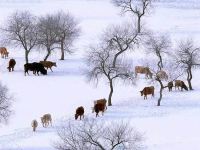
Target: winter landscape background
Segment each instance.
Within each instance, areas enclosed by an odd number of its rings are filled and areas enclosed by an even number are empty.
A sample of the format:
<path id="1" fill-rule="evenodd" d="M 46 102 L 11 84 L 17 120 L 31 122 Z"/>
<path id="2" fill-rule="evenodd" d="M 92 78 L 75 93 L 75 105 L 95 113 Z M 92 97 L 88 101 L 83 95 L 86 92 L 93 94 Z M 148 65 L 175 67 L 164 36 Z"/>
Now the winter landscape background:
<path id="1" fill-rule="evenodd" d="M 23 72 L 24 58 L 24 52 L 21 48 L 15 47 L 8 47 L 10 54 L 9 58 L 14 58 L 17 62 L 14 73 L 9 73 L 7 70 L 8 59 L 0 59 L 0 72 L 1 82 L 9 87 L 10 91 L 15 98 L 13 105 L 14 114 L 12 115 L 8 124 L 0 126 L 0 150 L 53 150 L 52 143 L 57 137 L 56 132 L 56 128 L 61 120 L 74 117 L 75 109 L 79 106 L 84 106 L 86 111 L 85 116 L 95 118 L 95 115 L 90 112 L 93 105 L 93 100 L 105 97 L 107 99 L 108 91 L 108 87 L 107 83 L 102 81 L 97 87 L 93 84 L 88 83 L 83 73 L 85 65 L 84 59 L 85 53 L 89 45 L 98 41 L 98 38 L 108 25 L 123 23 L 122 22 L 133 19 L 129 16 L 120 16 L 120 10 L 114 6 L 109 0 L 10 0 L 0 0 L 0 25 L 3 25 L 8 16 L 13 12 L 17 10 L 28 10 L 37 16 L 49 13 L 54 13 L 60 10 L 73 14 L 78 21 L 81 29 L 81 35 L 75 43 L 76 52 L 71 56 L 67 56 L 66 61 L 60 61 L 57 54 L 51 55 L 50 60 L 57 62 L 57 68 L 54 68 L 54 72 L 49 72 L 47 76 L 37 76 L 31 75 L 25 77 Z M 149 98 L 145 102 L 138 92 L 150 83 L 141 75 L 136 85 L 117 85 L 113 97 L 113 106 L 109 107 L 104 116 L 97 119 L 106 121 L 117 120 L 127 120 L 139 131 L 143 134 L 145 138 L 144 145 L 146 150 L 186 150 L 190 149 L 195 150 L 200 150 L 200 132 L 199 128 L 200 124 L 200 86 L 199 75 L 200 71 L 196 70 L 194 74 L 193 84 L 194 90 L 188 92 L 174 91 L 169 93 L 167 89 L 164 92 L 164 96 L 161 107 L 157 107 L 158 89 L 158 85 L 154 84 L 156 93 L 154 98 Z M 200 2 L 197 0 L 161 0 L 160 2 L 156 2 L 152 13 L 145 18 L 144 23 L 145 27 L 157 32 L 169 34 L 174 42 L 188 37 L 193 38 L 199 45 L 200 31 Z M 39 123 L 39 128 L 34 134 L 30 124 L 33 119 L 39 119 L 44 113 L 51 113 L 53 118 L 53 126 L 46 129 Z M 140 65 L 141 59 L 145 59 L 148 56 L 141 50 L 136 50 L 131 53 L 133 61 L 133 66 Z M 45 55 L 41 52 L 35 51 L 30 54 L 30 61 L 40 61 Z M 180 79 L 186 80 L 185 76 Z"/>

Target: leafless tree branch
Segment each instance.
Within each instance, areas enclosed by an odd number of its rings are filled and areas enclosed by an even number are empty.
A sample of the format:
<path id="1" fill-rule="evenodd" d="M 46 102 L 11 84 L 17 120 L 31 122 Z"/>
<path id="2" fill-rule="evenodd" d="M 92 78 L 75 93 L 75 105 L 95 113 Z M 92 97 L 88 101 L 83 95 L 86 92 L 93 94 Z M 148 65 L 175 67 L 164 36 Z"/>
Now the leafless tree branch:
<path id="1" fill-rule="evenodd" d="M 68 121 L 67 125 L 64 126 L 58 129 L 58 135 L 60 139 L 55 145 L 55 148 L 59 150 L 83 150 L 87 149 L 94 150 L 113 150 L 117 149 L 132 150 L 138 150 L 142 148 L 142 146 L 143 136 L 138 132 L 132 128 L 130 127 L 128 123 L 118 122 L 114 122 L 108 123 L 104 122 L 100 122 L 96 120 L 92 119 L 86 119 L 82 122 L 77 123 L 79 124 Z"/>

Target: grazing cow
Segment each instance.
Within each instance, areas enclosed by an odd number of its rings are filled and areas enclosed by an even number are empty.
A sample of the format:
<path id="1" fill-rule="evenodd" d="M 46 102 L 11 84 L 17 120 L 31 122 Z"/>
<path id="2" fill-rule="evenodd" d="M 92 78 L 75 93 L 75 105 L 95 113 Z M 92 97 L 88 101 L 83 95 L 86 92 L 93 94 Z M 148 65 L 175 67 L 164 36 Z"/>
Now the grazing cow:
<path id="1" fill-rule="evenodd" d="M 75 120 L 77 120 L 80 115 L 80 121 L 81 119 L 82 115 L 84 119 L 84 108 L 81 106 L 76 109 Z"/>
<path id="2" fill-rule="evenodd" d="M 56 62 L 46 61 L 40 61 L 41 65 L 42 63 L 44 67 L 47 68 L 48 71 L 49 67 L 52 72 L 53 72 L 52 68 L 53 66 L 57 67 Z"/>
<path id="3" fill-rule="evenodd" d="M 146 74 L 144 75 L 148 78 L 151 78 L 152 80 L 152 73 L 150 71 L 149 67 L 137 66 L 135 68 L 135 77 L 136 75 L 136 78 L 138 73 L 142 74 Z"/>
<path id="4" fill-rule="evenodd" d="M 172 92 L 173 85 L 173 81 L 170 81 L 168 84 L 169 93 L 171 90 Z"/>
<path id="5" fill-rule="evenodd" d="M 107 101 L 104 97 L 103 99 L 95 100 L 94 101 L 94 106 L 98 103 L 101 103 L 105 105 L 105 109 L 107 109 L 106 102 L 107 104 Z M 93 106 L 92 108 L 92 112 L 94 112 L 94 108 Z"/>
<path id="6" fill-rule="evenodd" d="M 26 73 L 29 75 L 28 71 L 30 70 L 31 72 L 32 70 L 34 75 L 35 73 L 35 69 L 32 63 L 28 63 L 24 64 L 24 72 L 26 77 Z"/>
<path id="7" fill-rule="evenodd" d="M 10 59 L 7 69 L 10 71 L 8 72 L 14 71 L 14 67 L 16 64 L 16 63 L 15 59 Z"/>
<path id="8" fill-rule="evenodd" d="M 38 124 L 37 120 L 33 120 L 31 124 L 32 128 L 33 128 L 33 132 L 35 132 L 38 125 Z"/>
<path id="9" fill-rule="evenodd" d="M 0 47 L 0 53 L 2 58 L 7 58 L 9 54 L 9 53 L 5 47 Z"/>
<path id="10" fill-rule="evenodd" d="M 29 72 L 29 70 L 34 72 L 32 73 L 36 75 L 36 72 L 38 76 L 40 71 L 43 75 L 47 75 L 47 71 L 41 63 L 33 62 L 35 63 L 28 63 L 24 65 L 24 72 L 26 77 L 26 72 L 29 76 L 28 70 Z"/>
<path id="11" fill-rule="evenodd" d="M 183 81 L 179 80 L 175 80 L 175 90 L 177 86 L 179 91 L 179 87 L 181 87 L 181 91 L 183 91 L 184 88 L 187 92 L 188 90 L 188 88 Z"/>
<path id="12" fill-rule="evenodd" d="M 147 99 L 147 95 L 152 94 L 153 98 L 154 96 L 154 88 L 155 90 L 154 86 L 149 86 L 151 87 L 146 87 L 141 91 L 140 92 L 142 97 L 144 94 L 144 99 Z"/>
<path id="13" fill-rule="evenodd" d="M 43 127 L 47 127 L 50 123 L 52 127 L 52 119 L 50 114 L 44 114 L 41 118 L 41 120 Z"/>
<path id="14" fill-rule="evenodd" d="M 168 76 L 166 72 L 162 70 L 160 71 L 156 74 L 156 77 L 160 79 L 161 80 L 166 80 L 167 81 L 168 80 Z"/>
<path id="15" fill-rule="evenodd" d="M 94 110 L 96 113 L 96 118 L 98 116 L 100 115 L 98 115 L 101 110 L 102 112 L 102 116 L 105 110 L 105 104 L 101 103 L 97 103 L 96 105 L 95 103 Z"/>

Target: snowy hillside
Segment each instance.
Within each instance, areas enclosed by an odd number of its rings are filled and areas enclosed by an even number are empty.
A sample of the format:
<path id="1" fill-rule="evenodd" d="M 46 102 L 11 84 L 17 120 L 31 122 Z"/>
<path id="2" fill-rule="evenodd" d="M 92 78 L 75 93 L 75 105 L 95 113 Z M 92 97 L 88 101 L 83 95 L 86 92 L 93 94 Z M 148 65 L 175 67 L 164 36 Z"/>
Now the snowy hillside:
<path id="1" fill-rule="evenodd" d="M 13 106 L 14 114 L 12 115 L 8 124 L 0 126 L 0 150 L 53 150 L 52 141 L 57 140 L 56 127 L 60 125 L 60 121 L 70 118 L 74 119 L 75 109 L 79 106 L 84 106 L 85 110 L 85 116 L 91 118 L 95 118 L 95 114 L 91 114 L 91 108 L 94 100 L 101 98 L 107 98 L 109 88 L 107 83 L 102 80 L 97 87 L 93 84 L 88 83 L 83 73 L 85 63 L 83 58 L 87 49 L 89 44 L 96 43 L 98 38 L 108 25 L 117 24 L 133 19 L 128 16 L 120 16 L 120 10 L 112 5 L 109 0 L 9 0 L 0 0 L 0 25 L 3 25 L 5 20 L 11 13 L 17 10 L 28 10 L 37 16 L 49 13 L 54 13 L 60 10 L 73 14 L 80 24 L 81 34 L 79 38 L 75 43 L 76 53 L 71 56 L 67 56 L 66 60 L 60 61 L 56 54 L 51 56 L 48 60 L 56 61 L 57 67 L 53 68 L 53 72 L 48 71 L 48 76 L 35 76 L 31 74 L 30 76 L 24 76 L 24 52 L 21 48 L 15 47 L 8 47 L 10 54 L 9 58 L 15 58 L 17 63 L 14 72 L 9 73 L 7 69 L 8 59 L 0 59 L 0 78 L 2 83 L 8 86 L 15 99 Z M 155 83 L 156 91 L 154 98 L 148 97 L 148 100 L 143 100 L 139 91 L 150 84 L 152 84 L 141 75 L 136 85 L 125 85 L 121 84 L 117 85 L 113 97 L 113 106 L 109 107 L 105 114 L 97 119 L 106 121 L 117 120 L 124 120 L 128 121 L 138 130 L 144 134 L 145 140 L 145 150 L 200 150 L 200 132 L 199 128 L 200 124 L 200 96 L 200 86 L 199 75 L 200 71 L 196 70 L 194 74 L 193 85 L 195 91 L 182 92 L 177 90 L 169 93 L 167 89 L 164 90 L 164 96 L 160 107 L 156 107 L 158 96 L 158 89 L 159 85 Z M 200 9 L 195 9 L 200 7 L 200 2 L 197 0 L 162 0 L 156 4 L 152 14 L 147 16 L 144 21 L 146 27 L 160 33 L 165 33 L 170 35 L 174 42 L 186 37 L 192 37 L 197 43 L 200 38 Z M 46 113 L 52 114 L 53 122 L 53 127 L 43 128 L 40 122 L 40 117 Z M 133 66 L 140 65 L 141 59 L 145 59 L 147 55 L 138 50 L 130 54 L 133 58 Z M 44 58 L 44 53 L 35 51 L 30 54 L 30 62 L 39 61 Z M 31 122 L 34 118 L 39 121 L 39 126 L 37 132 L 32 133 Z M 185 81 L 186 77 L 184 76 L 180 78 Z"/>

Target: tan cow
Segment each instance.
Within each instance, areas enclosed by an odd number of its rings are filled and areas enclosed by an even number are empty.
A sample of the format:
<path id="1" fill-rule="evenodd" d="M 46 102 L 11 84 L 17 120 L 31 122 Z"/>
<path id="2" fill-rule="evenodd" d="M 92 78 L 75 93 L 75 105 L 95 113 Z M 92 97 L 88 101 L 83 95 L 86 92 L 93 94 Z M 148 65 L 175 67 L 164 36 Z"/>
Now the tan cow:
<path id="1" fill-rule="evenodd" d="M 2 58 L 8 58 L 9 53 L 5 47 L 0 47 L 0 53 Z"/>
<path id="2" fill-rule="evenodd" d="M 149 86 L 151 87 L 146 87 L 141 91 L 140 92 L 142 97 L 144 94 L 144 99 L 147 99 L 147 95 L 151 94 L 154 98 L 154 88 L 155 90 L 154 86 Z"/>
<path id="3" fill-rule="evenodd" d="M 38 125 L 38 124 L 37 120 L 33 120 L 31 124 L 32 128 L 33 128 L 33 132 L 35 132 Z"/>
<path id="4" fill-rule="evenodd" d="M 43 127 L 48 127 L 49 125 L 50 123 L 52 127 L 52 119 L 50 114 L 44 114 L 41 118 L 41 120 Z"/>
<path id="5" fill-rule="evenodd" d="M 52 67 L 54 66 L 57 67 L 56 62 L 46 61 L 40 61 L 41 64 L 46 68 L 48 69 L 46 70 L 50 69 L 53 73 Z"/>
<path id="6" fill-rule="evenodd" d="M 168 80 L 168 76 L 166 72 L 162 70 L 160 71 L 156 74 L 156 78 L 157 77 L 161 80 L 166 80 L 167 81 Z"/>
<path id="7" fill-rule="evenodd" d="M 177 87 L 179 91 L 179 87 L 181 87 L 181 92 L 184 88 L 187 92 L 188 90 L 188 88 L 183 81 L 179 80 L 175 80 L 175 91 Z"/>
<path id="8" fill-rule="evenodd" d="M 151 78 L 152 80 L 152 74 L 149 68 L 150 67 L 136 66 L 135 69 L 135 75 L 137 78 L 138 73 L 142 74 L 146 74 L 144 75 L 148 78 Z"/>

